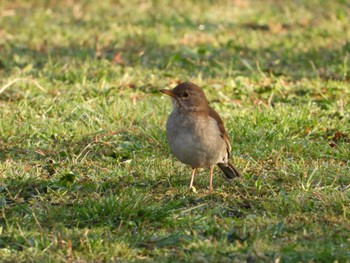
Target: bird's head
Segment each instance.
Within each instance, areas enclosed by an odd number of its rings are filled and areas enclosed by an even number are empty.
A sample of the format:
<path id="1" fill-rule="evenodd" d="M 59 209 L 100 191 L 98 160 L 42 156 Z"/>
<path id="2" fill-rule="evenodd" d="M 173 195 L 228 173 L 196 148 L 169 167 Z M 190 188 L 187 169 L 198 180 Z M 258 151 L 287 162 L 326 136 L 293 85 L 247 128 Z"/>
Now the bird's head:
<path id="1" fill-rule="evenodd" d="M 192 112 L 200 111 L 204 111 L 208 110 L 208 103 L 204 93 L 196 84 L 189 82 L 185 82 L 180 84 L 171 90 L 163 89 L 159 91 L 170 96 L 172 99 L 174 109 L 175 107 L 181 111 L 194 111 Z"/>

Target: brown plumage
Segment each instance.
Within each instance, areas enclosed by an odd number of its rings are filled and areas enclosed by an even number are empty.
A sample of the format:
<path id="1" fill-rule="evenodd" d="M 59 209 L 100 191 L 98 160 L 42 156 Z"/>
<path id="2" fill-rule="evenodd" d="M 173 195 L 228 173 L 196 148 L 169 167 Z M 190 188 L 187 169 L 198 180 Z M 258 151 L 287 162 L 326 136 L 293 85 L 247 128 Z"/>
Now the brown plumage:
<path id="1" fill-rule="evenodd" d="M 168 143 L 173 154 L 182 162 L 192 167 L 192 173 L 190 187 L 192 187 L 196 168 L 210 167 L 210 190 L 212 190 L 212 175 L 214 165 L 218 165 L 227 178 L 231 179 L 238 176 L 241 176 L 239 172 L 229 161 L 231 150 L 229 139 L 222 120 L 217 112 L 210 107 L 203 91 L 194 83 L 186 82 L 179 85 L 172 90 L 160 90 L 165 94 L 171 96 L 173 105 L 173 110 L 169 117 L 166 127 Z"/>

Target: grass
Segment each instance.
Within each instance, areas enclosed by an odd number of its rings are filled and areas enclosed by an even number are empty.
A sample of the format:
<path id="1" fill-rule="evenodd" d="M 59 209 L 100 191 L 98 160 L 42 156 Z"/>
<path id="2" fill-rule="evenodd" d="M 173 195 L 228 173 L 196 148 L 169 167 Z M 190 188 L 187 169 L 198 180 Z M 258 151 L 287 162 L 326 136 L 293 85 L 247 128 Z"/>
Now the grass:
<path id="1" fill-rule="evenodd" d="M 200 1 L 34 1 L 0 1 L 0 262 L 128 262 L 132 261 L 159 262 L 350 262 L 350 123 L 350 18 L 350 5 L 345 1 Z M 233 147 L 232 163 L 244 174 L 243 178 L 227 182 L 216 169 L 213 194 L 208 191 L 208 171 L 202 170 L 195 181 L 197 192 L 189 192 L 190 169 L 176 161 L 169 151 L 165 137 L 165 122 L 171 110 L 170 100 L 156 92 L 188 79 L 203 87 L 212 106 L 223 116 Z"/>

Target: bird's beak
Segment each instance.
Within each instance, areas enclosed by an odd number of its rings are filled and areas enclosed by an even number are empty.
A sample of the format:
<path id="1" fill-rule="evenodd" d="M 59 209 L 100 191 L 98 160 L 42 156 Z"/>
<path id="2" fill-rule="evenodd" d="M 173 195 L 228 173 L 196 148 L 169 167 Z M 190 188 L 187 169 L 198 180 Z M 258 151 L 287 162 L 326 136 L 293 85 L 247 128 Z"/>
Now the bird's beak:
<path id="1" fill-rule="evenodd" d="M 175 98 L 176 96 L 173 92 L 172 90 L 163 89 L 159 91 L 165 94 Z"/>

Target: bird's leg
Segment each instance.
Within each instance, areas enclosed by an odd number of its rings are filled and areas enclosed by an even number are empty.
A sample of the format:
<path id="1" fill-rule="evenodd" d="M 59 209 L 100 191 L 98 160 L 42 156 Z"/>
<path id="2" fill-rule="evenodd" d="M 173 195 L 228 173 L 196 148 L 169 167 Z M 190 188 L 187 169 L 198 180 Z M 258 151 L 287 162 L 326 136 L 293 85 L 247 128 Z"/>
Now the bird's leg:
<path id="1" fill-rule="evenodd" d="M 213 170 L 214 166 L 210 166 L 210 182 L 209 189 L 211 193 L 213 190 L 212 182 L 213 174 Z"/>
<path id="2" fill-rule="evenodd" d="M 196 170 L 195 168 L 192 168 L 192 172 L 190 184 L 190 189 L 192 189 L 193 185 L 194 178 Z"/>

